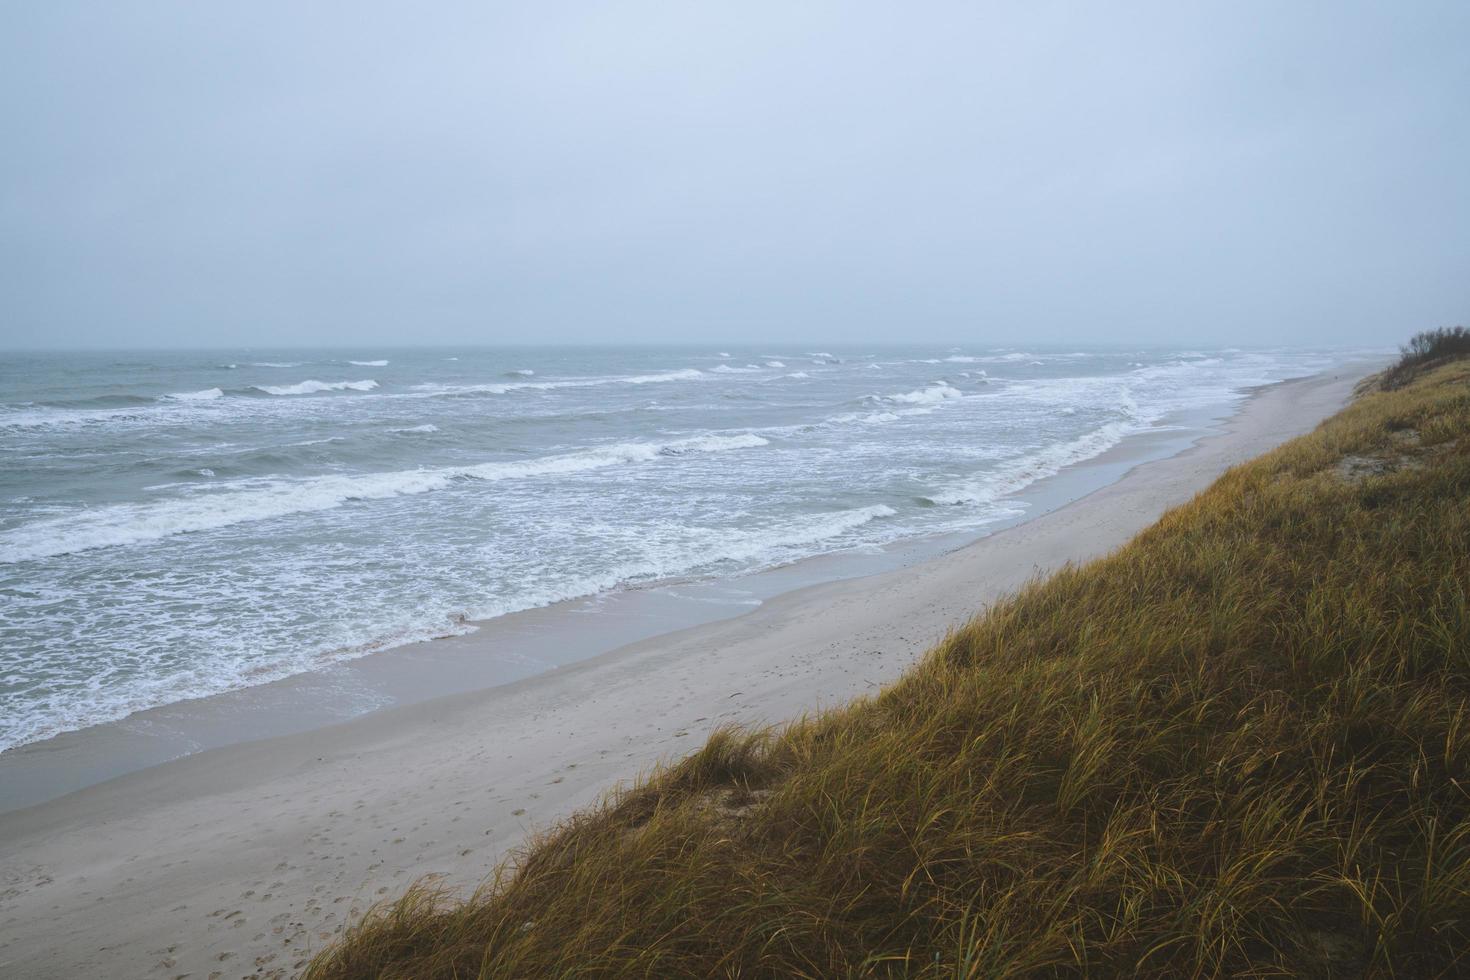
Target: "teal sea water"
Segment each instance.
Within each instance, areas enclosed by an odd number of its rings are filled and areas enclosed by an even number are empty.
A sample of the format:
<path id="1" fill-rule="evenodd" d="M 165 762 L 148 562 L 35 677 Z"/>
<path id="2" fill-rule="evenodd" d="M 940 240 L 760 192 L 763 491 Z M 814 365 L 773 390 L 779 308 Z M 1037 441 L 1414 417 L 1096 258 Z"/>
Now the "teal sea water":
<path id="1" fill-rule="evenodd" d="M 1249 387 L 1323 370 L 1354 352 L 1315 350 L 1193 350 L 954 348 L 762 348 L 299 350 L 0 354 L 0 749 L 171 702 L 253 685 L 410 641 L 469 629 L 468 621 L 671 577 L 731 576 L 821 553 L 879 546 L 915 536 L 979 530 L 1022 513 L 1025 487 L 1142 432 L 1228 412 Z"/>

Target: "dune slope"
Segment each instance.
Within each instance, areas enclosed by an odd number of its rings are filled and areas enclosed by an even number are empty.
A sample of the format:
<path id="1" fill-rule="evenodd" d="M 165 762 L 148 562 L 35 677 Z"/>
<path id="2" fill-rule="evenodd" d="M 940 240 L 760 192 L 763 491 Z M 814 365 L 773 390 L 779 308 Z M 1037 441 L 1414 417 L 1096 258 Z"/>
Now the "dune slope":
<path id="1" fill-rule="evenodd" d="M 1031 973 L 1357 975 L 1391 967 L 1397 975 L 1438 975 L 1468 966 L 1470 941 L 1470 364 L 1460 360 L 1390 392 L 1371 391 L 1315 431 L 1234 470 L 1111 556 L 1039 581 L 947 638 L 901 680 L 878 695 L 774 731 L 719 731 L 700 751 L 583 811 L 536 840 L 471 901 L 448 901 L 421 887 L 369 918 L 311 965 L 312 978 L 588 975 L 987 976 Z"/>

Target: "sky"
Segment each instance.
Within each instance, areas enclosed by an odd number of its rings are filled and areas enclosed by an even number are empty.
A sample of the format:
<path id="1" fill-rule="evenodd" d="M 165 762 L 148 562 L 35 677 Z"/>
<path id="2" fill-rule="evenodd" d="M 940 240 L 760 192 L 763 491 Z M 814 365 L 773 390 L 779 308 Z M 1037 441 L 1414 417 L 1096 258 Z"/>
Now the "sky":
<path id="1" fill-rule="evenodd" d="M 190 0 L 10 4 L 0 53 L 0 347 L 781 342 L 1391 344 L 1420 329 L 1470 321 L 1470 3 L 1251 2 L 1078 4 L 1042 2 L 682 2 L 200 3 Z"/>

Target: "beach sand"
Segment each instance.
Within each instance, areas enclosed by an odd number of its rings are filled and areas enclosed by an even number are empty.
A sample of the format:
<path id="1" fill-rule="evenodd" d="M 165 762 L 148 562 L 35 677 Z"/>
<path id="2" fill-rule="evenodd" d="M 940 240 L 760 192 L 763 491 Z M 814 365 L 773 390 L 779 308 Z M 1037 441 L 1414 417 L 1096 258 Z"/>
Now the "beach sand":
<path id="1" fill-rule="evenodd" d="M 0 816 L 0 977 L 289 977 L 357 915 L 424 875 L 442 875 L 447 887 L 471 888 L 527 836 L 657 762 L 695 749 L 711 729 L 732 722 L 770 724 L 879 690 L 947 631 L 1035 574 L 1107 553 L 1212 482 L 1224 470 L 1309 429 L 1343 405 L 1366 367 L 1260 389 L 1222 429 L 1181 454 L 1135 467 L 1118 481 L 1068 505 L 939 557 L 879 575 L 806 587 L 771 599 L 744 615 L 661 635 L 515 683 L 381 711 L 313 731 L 218 748 L 123 776 L 37 806 Z"/>

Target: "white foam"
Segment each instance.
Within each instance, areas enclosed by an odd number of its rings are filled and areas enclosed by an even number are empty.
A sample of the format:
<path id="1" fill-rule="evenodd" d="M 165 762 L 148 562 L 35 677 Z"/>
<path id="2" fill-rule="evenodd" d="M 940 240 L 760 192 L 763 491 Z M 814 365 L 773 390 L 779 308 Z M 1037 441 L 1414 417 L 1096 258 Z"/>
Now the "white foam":
<path id="1" fill-rule="evenodd" d="M 708 566 L 723 561 L 748 561 L 775 558 L 781 550 L 798 547 L 837 537 L 872 521 L 896 515 L 897 511 L 888 505 L 877 504 L 846 510 L 826 513 L 788 521 L 775 527 L 737 536 L 721 535 L 722 540 L 702 552 L 703 561 L 694 567 Z"/>
<path id="2" fill-rule="evenodd" d="M 223 390 L 217 387 L 199 391 L 175 393 L 164 396 L 169 399 L 180 401 L 205 401 L 217 399 L 223 397 Z"/>
<path id="3" fill-rule="evenodd" d="M 733 449 L 752 448 L 768 445 L 769 439 L 749 433 L 736 435 L 721 435 L 711 434 L 688 438 L 664 444 L 655 448 L 655 452 L 660 455 L 673 456 L 704 452 L 715 452 Z M 644 444 L 625 444 L 619 447 L 619 451 L 646 448 Z"/>
<path id="4" fill-rule="evenodd" d="M 416 433 L 434 433 L 439 431 L 438 426 L 431 424 L 423 424 L 417 426 L 402 428 L 396 428 L 391 430 L 392 432 L 405 434 Z"/>
<path id="5" fill-rule="evenodd" d="M 383 367 L 389 364 L 389 360 L 383 359 L 381 360 L 369 360 L 365 361 L 357 360 L 349 360 L 348 363 L 357 366 L 364 366 Z"/>
<path id="6" fill-rule="evenodd" d="M 784 375 L 783 377 L 791 379 L 806 379 L 810 377 L 806 372 L 798 371 Z"/>
<path id="7" fill-rule="evenodd" d="M 1116 445 L 1139 428 L 1135 423 L 1111 422 L 1068 442 L 1051 445 L 1031 454 L 1010 461 L 954 487 L 926 496 L 933 504 L 948 505 L 990 504 L 1003 497 L 1020 491 L 1040 480 L 1055 475 L 1065 467 L 1096 457 Z"/>
<path id="8" fill-rule="evenodd" d="M 697 380 L 707 376 L 698 369 L 682 369 L 645 375 L 574 378 L 558 380 L 459 385 L 428 383 L 413 386 L 415 395 L 419 397 L 434 396 L 448 396 L 468 394 L 505 394 L 523 390 L 543 391 L 620 384 L 638 385 Z"/>
<path id="9" fill-rule="evenodd" d="M 530 369 L 516 369 L 506 372 L 508 376 L 530 377 L 535 375 L 535 371 Z"/>
<path id="10" fill-rule="evenodd" d="M 315 380 L 307 380 L 294 385 L 281 386 L 257 385 L 255 389 L 271 395 L 290 396 L 342 390 L 369 391 L 378 387 L 378 383 L 373 379 L 355 381 L 325 382 Z"/>
<path id="11" fill-rule="evenodd" d="M 300 362 L 250 362 L 248 366 L 256 367 L 277 368 L 290 368 L 300 366 Z M 233 364 L 229 366 L 233 368 L 237 366 Z"/>
<path id="12" fill-rule="evenodd" d="M 490 462 L 475 465 L 348 475 L 329 475 L 296 480 L 282 480 L 153 503 L 114 505 L 87 509 L 70 515 L 33 522 L 0 533 L 0 563 L 12 563 L 96 549 L 152 541 L 171 536 L 335 508 L 351 501 L 374 500 L 441 490 L 460 480 L 498 481 L 579 472 L 624 464 L 655 461 L 661 458 L 765 446 L 768 439 L 750 433 L 729 436 L 706 435 L 660 443 L 622 443 L 526 460 Z"/>
<path id="13" fill-rule="evenodd" d="M 697 369 L 682 369 L 652 374 L 610 379 L 613 381 L 632 384 L 643 384 L 698 380 L 703 376 L 703 372 Z M 599 380 L 597 383 L 606 383 Z"/>
<path id="14" fill-rule="evenodd" d="M 934 383 L 928 387 L 904 393 L 885 395 L 869 396 L 871 400 L 882 401 L 899 404 L 936 405 L 945 401 L 963 397 L 960 391 L 944 383 Z"/>
<path id="15" fill-rule="evenodd" d="M 737 367 L 726 364 L 720 364 L 710 369 L 716 373 L 749 373 L 758 371 L 761 369 L 754 365 L 748 365 L 744 367 Z"/>
<path id="16" fill-rule="evenodd" d="M 765 362 L 765 367 L 772 368 L 782 368 L 786 366 L 783 361 L 773 359 Z"/>
<path id="17" fill-rule="evenodd" d="M 896 412 L 885 411 L 872 413 L 846 413 L 831 417 L 825 421 L 832 424 L 862 424 L 869 425 L 897 421 L 903 416 Z"/>

